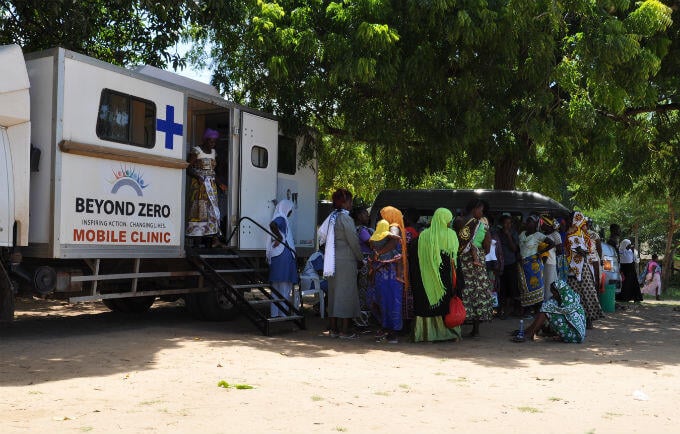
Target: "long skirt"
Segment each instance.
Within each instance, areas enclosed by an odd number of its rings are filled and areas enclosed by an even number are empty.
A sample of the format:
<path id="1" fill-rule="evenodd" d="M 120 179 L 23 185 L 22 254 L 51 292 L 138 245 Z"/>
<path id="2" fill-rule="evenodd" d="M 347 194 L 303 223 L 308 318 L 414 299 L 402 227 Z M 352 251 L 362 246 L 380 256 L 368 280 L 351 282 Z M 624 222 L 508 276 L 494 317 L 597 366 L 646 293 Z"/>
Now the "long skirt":
<path id="1" fill-rule="evenodd" d="M 531 256 L 522 259 L 520 275 L 520 298 L 522 307 L 531 306 L 542 302 L 544 297 L 543 263 L 538 256 Z"/>
<path id="2" fill-rule="evenodd" d="M 393 263 L 389 263 L 382 266 L 375 271 L 375 289 L 380 312 L 380 322 L 383 329 L 388 330 L 400 331 L 403 326 L 403 288 L 404 284 L 397 279 L 397 264 Z"/>
<path id="3" fill-rule="evenodd" d="M 584 265 L 580 282 L 575 276 L 568 276 L 568 284 L 573 290 L 579 294 L 581 304 L 585 311 L 587 320 L 595 320 L 604 318 L 604 316 L 598 297 L 592 273 L 589 266 Z"/>
<path id="4" fill-rule="evenodd" d="M 186 236 L 202 236 L 219 234 L 219 225 L 220 213 L 218 205 L 217 191 L 214 176 L 206 176 L 204 183 L 195 178 L 191 178 L 190 191 L 190 195 L 191 205 L 188 214 L 188 218 L 186 232 Z"/>
<path id="5" fill-rule="evenodd" d="M 365 261 L 362 267 L 358 268 L 357 281 L 357 285 L 360 304 L 360 310 L 365 311 L 370 310 L 369 299 L 370 296 L 366 293 L 369 291 L 369 271 L 370 267 L 367 261 Z"/>
<path id="6" fill-rule="evenodd" d="M 626 263 L 620 265 L 621 272 L 623 275 L 622 290 L 616 297 L 617 301 L 625 302 L 633 300 L 634 301 L 642 301 L 642 295 L 636 272 L 635 271 L 635 265 L 632 263 Z"/>
<path id="7" fill-rule="evenodd" d="M 461 266 L 464 282 L 464 286 L 461 297 L 466 310 L 466 318 L 472 320 L 487 321 L 493 319 L 493 306 L 494 302 L 491 294 L 492 288 L 485 265 L 483 264 L 474 264 L 472 253 L 469 249 L 467 252 L 460 255 Z M 473 246 L 470 248 L 477 248 Z"/>
<path id="8" fill-rule="evenodd" d="M 550 289 L 551 284 L 557 280 L 558 278 L 557 268 L 555 264 L 546 263 L 545 266 L 543 275 L 544 279 L 544 301 L 551 300 L 552 296 Z"/>
<path id="9" fill-rule="evenodd" d="M 361 313 L 360 309 L 356 278 L 357 270 L 357 263 L 355 259 L 342 259 L 336 257 L 336 267 L 334 276 L 328 277 L 328 316 L 338 318 L 352 318 L 359 317 Z"/>
<path id="10" fill-rule="evenodd" d="M 413 327 L 413 338 L 414 342 L 429 342 L 451 340 L 457 340 L 461 338 L 461 327 L 448 328 L 444 323 L 442 316 L 426 317 L 416 316 Z"/>
<path id="11" fill-rule="evenodd" d="M 646 282 L 641 291 L 643 293 L 655 296 L 661 295 L 661 278 L 659 273 L 654 273 L 652 279 Z"/>

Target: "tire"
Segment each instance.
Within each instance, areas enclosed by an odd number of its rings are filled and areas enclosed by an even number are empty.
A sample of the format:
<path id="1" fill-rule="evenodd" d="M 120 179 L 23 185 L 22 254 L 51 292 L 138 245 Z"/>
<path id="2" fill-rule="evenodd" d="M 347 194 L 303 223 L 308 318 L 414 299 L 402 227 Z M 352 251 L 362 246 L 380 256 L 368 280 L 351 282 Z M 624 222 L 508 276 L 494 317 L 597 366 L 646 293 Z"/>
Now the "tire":
<path id="1" fill-rule="evenodd" d="M 238 316 L 239 310 L 232 302 L 219 291 L 212 291 L 198 294 L 199 303 L 204 316 L 205 320 L 210 321 L 228 321 L 232 320 Z"/>
<path id="2" fill-rule="evenodd" d="M 187 311 L 194 319 L 201 320 L 205 320 L 203 313 L 201 309 L 198 297 L 199 294 L 193 293 L 183 295 L 183 297 L 185 302 L 185 306 Z"/>
<path id="3" fill-rule="evenodd" d="M 184 297 L 187 310 L 194 318 L 206 321 L 215 321 L 219 322 L 232 320 L 238 316 L 239 311 L 237 307 L 218 291 L 208 291 L 210 292 L 186 294 Z"/>
<path id="4" fill-rule="evenodd" d="M 155 297 L 151 296 L 144 297 L 136 297 L 112 299 L 104 299 L 103 302 L 108 308 L 114 312 L 138 314 L 147 312 L 155 301 Z"/>

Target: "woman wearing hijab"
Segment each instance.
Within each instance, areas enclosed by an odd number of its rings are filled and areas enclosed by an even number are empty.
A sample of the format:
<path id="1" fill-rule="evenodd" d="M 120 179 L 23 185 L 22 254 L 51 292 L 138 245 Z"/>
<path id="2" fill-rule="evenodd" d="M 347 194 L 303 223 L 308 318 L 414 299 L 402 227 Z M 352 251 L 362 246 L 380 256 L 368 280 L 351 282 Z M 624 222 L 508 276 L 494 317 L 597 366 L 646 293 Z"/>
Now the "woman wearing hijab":
<path id="1" fill-rule="evenodd" d="M 484 258 L 484 255 L 473 242 L 478 232 L 484 230 L 483 224 L 480 220 L 483 216 L 484 202 L 476 198 L 467 203 L 465 216 L 457 217 L 454 223 L 459 242 L 458 258 L 461 268 L 464 285 L 461 297 L 466 310 L 466 318 L 472 320 L 473 328 L 468 337 L 479 337 L 479 325 L 481 321 L 490 321 L 493 316 L 493 306 L 494 302 L 491 293 L 493 287 L 489 279 L 485 264 L 480 258 Z"/>
<path id="2" fill-rule="evenodd" d="M 587 328 L 593 328 L 593 321 L 604 317 L 599 301 L 596 290 L 595 282 L 592 270 L 588 263 L 588 259 L 590 255 L 590 241 L 586 228 L 586 220 L 584 215 L 580 212 L 575 212 L 572 218 L 572 224 L 567 232 L 565 246 L 566 258 L 569 265 L 568 285 L 579 294 L 581 303 L 586 313 L 586 320 Z"/>
<path id="3" fill-rule="evenodd" d="M 370 260 L 370 266 L 375 298 L 376 309 L 381 328 L 375 336 L 378 341 L 386 341 L 390 343 L 398 343 L 397 335 L 403 328 L 402 306 L 403 302 L 404 273 L 402 258 L 404 254 L 401 249 L 401 237 L 390 230 L 389 222 L 383 219 L 378 222 L 376 229 L 369 241 L 373 254 Z"/>
<path id="4" fill-rule="evenodd" d="M 425 229 L 409 246 L 413 259 L 410 263 L 414 303 L 415 320 L 413 330 L 413 336 L 414 342 L 427 342 L 447 340 L 458 340 L 461 336 L 461 327 L 450 328 L 446 327 L 443 318 L 449 311 L 449 302 L 454 293 L 453 282 L 456 267 L 457 255 L 459 244 L 457 235 L 449 226 L 454 218 L 450 210 L 444 208 L 440 208 L 435 211 L 429 228 Z"/>
<path id="5" fill-rule="evenodd" d="M 190 197 L 191 203 L 188 216 L 186 235 L 190 237 L 212 237 L 212 246 L 217 247 L 221 245 L 217 236 L 219 232 L 220 213 L 218 203 L 218 197 L 215 179 L 216 155 L 215 148 L 219 133 L 215 130 L 207 128 L 204 133 L 202 142 L 199 146 L 191 147 L 189 158 L 189 167 L 187 173 L 190 178 Z"/>
<path id="6" fill-rule="evenodd" d="M 276 206 L 270 226 L 270 230 L 275 236 L 271 236 L 267 244 L 266 255 L 267 261 L 270 265 L 269 279 L 273 288 L 283 297 L 291 302 L 293 285 L 298 283 L 298 277 L 295 254 L 295 244 L 289 219 L 292 214 L 294 207 L 293 202 L 286 200 L 282 200 Z M 280 309 L 273 303 L 270 310 L 271 317 L 286 316 L 286 313 Z"/>
<path id="7" fill-rule="evenodd" d="M 585 312 L 581 304 L 579 295 L 569 287 L 567 283 L 561 280 L 556 280 L 550 287 L 552 297 L 543 303 L 538 314 L 532 323 L 526 328 L 524 338 L 516 336 L 512 339 L 516 342 L 522 342 L 525 340 L 533 340 L 534 336 L 543 326 L 547 322 L 550 330 L 556 334 L 562 342 L 569 343 L 583 343 L 586 333 L 586 327 Z"/>
<path id="8" fill-rule="evenodd" d="M 402 254 L 402 265 L 403 275 L 401 276 L 404 283 L 403 290 L 403 320 L 409 320 L 413 318 L 413 297 L 411 291 L 408 272 L 407 239 L 403 216 L 400 210 L 391 206 L 387 206 L 380 210 L 381 217 L 389 223 L 391 232 L 400 237 L 401 250 Z"/>
<path id="9" fill-rule="evenodd" d="M 354 222 L 348 213 L 352 206 L 352 195 L 347 189 L 339 189 L 331 195 L 334 209 L 322 224 L 317 232 L 320 245 L 325 245 L 323 275 L 328 279 L 328 304 L 327 308 L 330 322 L 330 336 L 346 339 L 356 339 L 357 335 L 349 331 L 350 320 L 361 315 L 357 284 L 358 263 L 362 262 L 363 258 Z"/>
<path id="10" fill-rule="evenodd" d="M 627 239 L 623 239 L 619 246 L 620 266 L 620 270 L 623 276 L 622 287 L 621 292 L 616 295 L 616 300 L 622 302 L 626 302 L 630 301 L 639 302 L 643 299 L 640 286 L 635 269 L 635 253 L 631 241 Z"/>

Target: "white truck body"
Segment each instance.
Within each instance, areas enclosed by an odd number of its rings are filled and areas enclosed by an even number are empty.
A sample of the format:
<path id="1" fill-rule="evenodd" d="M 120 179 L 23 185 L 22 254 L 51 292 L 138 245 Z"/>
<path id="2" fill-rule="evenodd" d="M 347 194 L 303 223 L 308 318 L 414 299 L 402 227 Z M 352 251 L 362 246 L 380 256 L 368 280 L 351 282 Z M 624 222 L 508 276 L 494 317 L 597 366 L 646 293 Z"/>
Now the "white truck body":
<path id="1" fill-rule="evenodd" d="M 23 56 L 18 46 L 0 46 L 0 157 L 0 247 L 19 249 L 24 259 L 47 260 L 58 266 L 60 260 L 84 259 L 97 274 L 91 260 L 115 259 L 173 259 L 185 257 L 185 226 L 188 203 L 186 167 L 189 150 L 200 143 L 205 128 L 217 129 L 220 134 L 217 150 L 226 161 L 223 177 L 228 181 L 227 198 L 223 215 L 228 215 L 226 237 L 237 224 L 239 234 L 231 239 L 230 247 L 256 255 L 265 250 L 266 234 L 245 216 L 267 229 L 277 200 L 288 198 L 296 203 L 293 227 L 297 249 L 301 257 L 311 253 L 315 247 L 317 181 L 315 160 L 299 165 L 300 143 L 293 140 L 293 169 L 281 174 L 278 169 L 280 138 L 278 123 L 274 117 L 227 101 L 211 86 L 148 66 L 132 70 L 119 67 L 60 48 Z M 31 168 L 31 145 L 41 152 L 38 168 Z M 64 291 L 73 291 L 72 285 L 66 285 Z"/>
<path id="2" fill-rule="evenodd" d="M 295 230 L 297 248 L 314 248 L 316 169 L 312 163 L 299 169 L 295 175 L 279 174 L 277 170 L 279 124 L 271 116 L 230 103 L 219 96 L 211 86 L 185 79 L 182 86 L 163 79 L 177 75 L 147 67 L 132 72 L 61 48 L 25 56 L 30 82 L 30 116 L 14 117 L 13 125 L 3 120 L 8 132 L 24 133 L 22 142 L 10 140 L 12 155 L 21 154 L 25 162 L 20 165 L 3 157 L 4 170 L 22 170 L 20 174 L 6 175 L 14 186 L 15 215 L 30 208 L 30 230 L 24 255 L 50 258 L 161 257 L 183 257 L 186 193 L 185 161 L 190 147 L 197 145 L 206 126 L 218 128 L 228 150 L 229 168 L 229 222 L 232 226 L 244 215 L 267 227 L 277 200 L 293 195 L 298 205 Z M 154 137 L 148 148 L 108 139 L 97 131 L 97 122 L 101 119 L 103 91 L 133 98 L 134 103 L 155 107 L 155 116 L 130 133 Z M 265 235 L 244 221 L 235 246 L 241 249 L 264 250 Z M 30 172 L 30 182 L 26 182 L 29 150 L 25 135 L 32 120 L 31 143 L 42 152 L 38 172 Z M 265 148 L 267 167 L 256 167 L 253 163 L 253 148 Z M 25 78 L 19 85 L 26 99 L 28 88 Z M 18 197 L 30 197 L 30 204 L 17 202 Z M 128 113 L 114 113 L 108 117 L 132 116 Z M 20 190 L 30 184 L 30 195 Z M 3 200 L 9 201 L 9 195 L 3 192 Z M 147 131 L 152 122 L 154 131 Z"/>

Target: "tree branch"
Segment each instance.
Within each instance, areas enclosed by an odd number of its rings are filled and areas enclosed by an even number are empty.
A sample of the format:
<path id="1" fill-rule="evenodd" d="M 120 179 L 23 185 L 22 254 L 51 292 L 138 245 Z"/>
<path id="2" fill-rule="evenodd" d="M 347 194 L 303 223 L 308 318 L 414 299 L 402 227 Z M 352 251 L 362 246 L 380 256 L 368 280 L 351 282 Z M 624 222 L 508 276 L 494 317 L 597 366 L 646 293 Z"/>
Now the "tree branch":
<path id="1" fill-rule="evenodd" d="M 660 104 L 653 107 L 644 107 L 630 108 L 624 111 L 624 115 L 629 116 L 645 113 L 654 112 L 659 113 L 676 110 L 680 110 L 680 103 L 672 102 L 674 103 Z"/>

